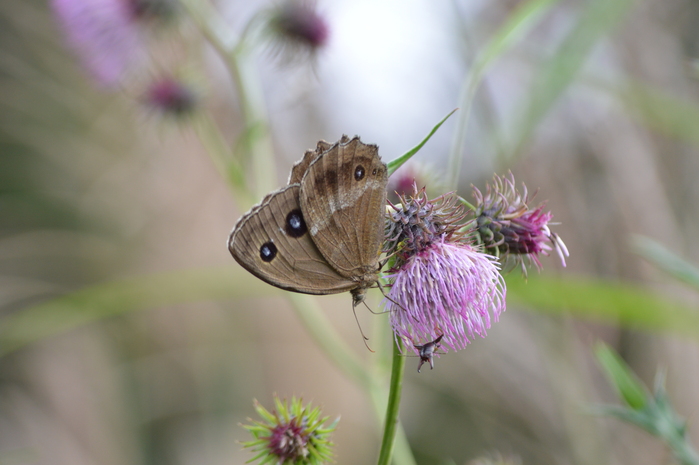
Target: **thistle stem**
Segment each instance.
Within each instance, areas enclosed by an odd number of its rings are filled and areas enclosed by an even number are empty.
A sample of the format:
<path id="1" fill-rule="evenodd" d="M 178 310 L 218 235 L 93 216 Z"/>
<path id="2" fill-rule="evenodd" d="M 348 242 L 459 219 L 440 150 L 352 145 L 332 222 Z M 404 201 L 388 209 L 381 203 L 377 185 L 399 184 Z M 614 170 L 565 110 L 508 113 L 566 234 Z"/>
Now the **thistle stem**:
<path id="1" fill-rule="evenodd" d="M 273 189 L 273 155 L 274 151 L 269 128 L 269 122 L 262 88 L 249 54 L 249 45 L 246 41 L 250 27 L 246 28 L 242 36 L 236 39 L 233 33 L 214 11 L 211 3 L 188 0 L 183 3 L 188 9 L 190 16 L 203 36 L 218 54 L 227 68 L 239 100 L 239 112 L 244 125 L 243 130 L 236 145 L 235 154 L 239 162 L 251 165 L 256 196 L 260 197 Z"/>
<path id="2" fill-rule="evenodd" d="M 396 434 L 399 424 L 398 416 L 402 391 L 402 383 L 404 374 L 405 362 L 405 357 L 401 355 L 400 341 L 396 339 L 393 345 L 393 356 L 389 394 L 386 412 L 383 437 L 378 461 L 377 465 L 388 465 L 390 464 L 395 442 Z"/>

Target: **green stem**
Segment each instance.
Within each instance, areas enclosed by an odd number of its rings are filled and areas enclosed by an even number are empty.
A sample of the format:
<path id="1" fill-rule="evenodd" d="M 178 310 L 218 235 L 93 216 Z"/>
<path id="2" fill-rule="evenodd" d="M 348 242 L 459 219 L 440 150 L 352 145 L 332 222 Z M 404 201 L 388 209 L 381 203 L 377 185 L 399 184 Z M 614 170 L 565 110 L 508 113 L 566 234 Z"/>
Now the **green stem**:
<path id="1" fill-rule="evenodd" d="M 345 375 L 362 387 L 369 396 L 378 422 L 383 421 L 383 414 L 387 409 L 386 390 L 382 382 L 387 367 L 378 366 L 375 373 L 370 374 L 366 367 L 342 340 L 318 305 L 315 299 L 305 295 L 288 293 L 288 297 L 297 315 L 313 340 Z M 395 438 L 395 462 L 404 465 L 412 465 L 416 464 L 406 436 L 402 426 L 394 421 Z M 374 340 L 378 340 L 377 347 L 385 347 L 389 344 L 383 344 L 384 333 L 392 334 L 386 323 L 381 321 L 377 326 Z M 404 362 L 405 357 L 399 356 L 399 362 Z"/>
<path id="2" fill-rule="evenodd" d="M 239 104 L 239 110 L 244 127 L 237 148 L 237 158 L 251 164 L 255 183 L 255 194 L 259 198 L 273 189 L 275 180 L 273 174 L 273 150 L 264 95 L 260 85 L 260 80 L 256 73 L 248 55 L 249 48 L 246 39 L 247 33 L 235 40 L 234 35 L 208 2 L 196 2 L 190 0 L 183 2 L 188 9 L 191 17 L 204 37 L 219 55 L 227 68 L 235 88 Z"/>
<path id="3" fill-rule="evenodd" d="M 255 183 L 256 194 L 260 198 L 275 188 L 276 179 L 274 173 L 273 155 L 274 153 L 263 91 L 260 86 L 261 81 L 250 61 L 247 51 L 242 48 L 228 54 L 227 60 L 240 101 L 240 109 L 245 126 L 239 140 L 243 158 L 251 164 Z"/>
<path id="4" fill-rule="evenodd" d="M 245 174 L 237 158 L 231 156 L 232 152 L 230 147 L 218 126 L 208 114 L 202 114 L 196 116 L 193 120 L 193 125 L 198 136 L 207 153 L 210 157 L 215 167 L 223 179 L 227 181 L 234 193 L 238 206 L 245 211 L 254 200 L 251 196 L 245 178 Z"/>
<path id="5" fill-rule="evenodd" d="M 374 357 L 374 369 L 372 373 L 373 387 L 370 393 L 373 407 L 379 424 L 383 423 L 388 401 L 388 391 L 386 383 L 392 362 L 392 351 L 387 350 L 394 345 L 394 335 L 388 318 L 380 318 L 374 325 L 372 341 L 378 349 Z M 400 422 L 398 422 L 393 456 L 393 463 L 403 465 L 417 465 L 404 430 Z M 386 284 L 385 280 L 381 280 L 382 285 Z"/>
<path id="6" fill-rule="evenodd" d="M 396 432 L 399 427 L 399 421 L 398 416 L 402 391 L 402 383 L 404 374 L 405 362 L 405 357 L 401 355 L 400 342 L 396 339 L 393 345 L 393 357 L 390 387 L 384 427 L 384 431 L 378 463 L 378 465 L 389 465 L 392 457 L 396 436 Z"/>
<path id="7" fill-rule="evenodd" d="M 676 458 L 681 465 L 699 465 L 699 456 L 688 441 L 684 434 L 677 433 L 675 434 L 664 438 L 666 442 L 671 448 Z"/>

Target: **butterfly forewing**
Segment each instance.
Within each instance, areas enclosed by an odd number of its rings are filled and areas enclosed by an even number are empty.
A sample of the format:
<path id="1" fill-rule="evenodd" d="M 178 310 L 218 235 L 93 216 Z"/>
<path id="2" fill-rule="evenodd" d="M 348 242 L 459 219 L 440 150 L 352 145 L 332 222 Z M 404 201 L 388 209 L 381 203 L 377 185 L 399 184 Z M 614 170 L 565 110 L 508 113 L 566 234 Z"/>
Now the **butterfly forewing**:
<path id="1" fill-rule="evenodd" d="M 315 150 L 307 150 L 305 153 L 303 158 L 294 164 L 291 171 L 288 184 L 300 183 L 311 163 L 323 153 L 332 147 L 332 144 L 322 140 L 318 142 Z"/>
<path id="2" fill-rule="evenodd" d="M 385 164 L 381 162 L 376 145 L 365 145 L 356 137 L 350 140 L 344 137 L 341 141 L 317 157 L 309 166 L 301 182 L 300 204 L 311 235 L 315 244 L 330 265 L 341 275 L 350 278 L 377 272 L 379 252 L 383 238 L 387 176 Z"/>
<path id="3" fill-rule="evenodd" d="M 294 183 L 268 195 L 263 201 L 240 219 L 231 233 L 228 243 L 229 250 L 238 263 L 260 279 L 280 288 L 296 292 L 312 294 L 332 294 L 346 291 L 356 287 L 356 283 L 342 276 L 329 265 L 317 248 L 309 233 L 299 204 L 300 186 Z"/>

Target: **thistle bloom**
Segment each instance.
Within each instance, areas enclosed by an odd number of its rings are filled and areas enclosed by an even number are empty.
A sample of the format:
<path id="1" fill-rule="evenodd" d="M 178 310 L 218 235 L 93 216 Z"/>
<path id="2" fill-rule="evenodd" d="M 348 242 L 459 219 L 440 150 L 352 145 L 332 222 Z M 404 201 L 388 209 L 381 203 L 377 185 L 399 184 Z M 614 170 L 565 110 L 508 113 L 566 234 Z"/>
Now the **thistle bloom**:
<path id="1" fill-rule="evenodd" d="M 165 114 L 169 114 L 178 117 L 184 116 L 193 112 L 196 108 L 198 102 L 198 98 L 193 88 L 186 84 L 174 78 L 166 77 L 154 81 L 147 90 L 144 97 L 145 103 Z"/>
<path id="2" fill-rule="evenodd" d="M 99 83 L 107 87 L 113 87 L 121 81 L 132 66 L 140 59 L 143 46 L 141 34 L 135 22 L 131 3 L 126 0 L 52 0 L 51 4 L 53 11 L 64 30 L 70 45 L 76 52 L 87 69 Z"/>
<path id="3" fill-rule="evenodd" d="M 242 442 L 243 447 L 248 447 L 258 454 L 246 463 L 257 461 L 261 463 L 275 463 L 281 465 L 320 465 L 332 459 L 332 444 L 329 440 L 329 436 L 334 430 L 339 419 L 335 420 L 330 426 L 324 426 L 329 417 L 320 418 L 320 408 L 312 408 L 308 405 L 304 407 L 301 400 L 293 397 L 290 404 L 286 401 L 282 401 L 275 395 L 274 400 L 276 409 L 271 413 L 256 401 L 254 405 L 257 413 L 264 421 L 254 421 L 254 425 L 241 425 L 255 437 L 253 441 Z"/>
<path id="4" fill-rule="evenodd" d="M 313 53 L 327 43 L 329 35 L 329 28 L 327 22 L 317 11 L 313 2 L 301 0 L 288 0 L 269 11 L 268 30 L 276 45 L 281 49 L 288 49 L 292 52 L 308 52 Z"/>
<path id="5" fill-rule="evenodd" d="M 526 186 L 523 185 L 523 194 L 517 191 L 512 173 L 507 177 L 494 176 L 492 185 L 486 184 L 486 195 L 482 194 L 477 188 L 473 186 L 473 195 L 476 200 L 475 213 L 478 235 L 487 252 L 520 265 L 523 275 L 527 275 L 527 265 L 533 264 L 539 271 L 542 267 L 538 254 L 549 255 L 550 250 L 555 250 L 559 257 L 563 266 L 566 266 L 565 258 L 569 255 L 567 248 L 559 236 L 549 230 L 549 225 L 553 215 L 549 212 L 544 212 L 544 203 L 533 209 L 528 206 L 529 198 Z"/>
<path id="6" fill-rule="evenodd" d="M 402 197 L 399 205 L 391 204 L 388 216 L 385 253 L 394 255 L 395 259 L 389 278 L 391 282 L 387 298 L 384 302 L 389 310 L 395 335 L 413 347 L 438 340 L 442 335 L 441 344 L 456 350 L 464 348 L 475 335 L 484 337 L 490 325 L 505 309 L 505 283 L 500 274 L 496 257 L 485 254 L 472 245 L 472 237 L 463 224 L 464 213 L 455 196 L 447 194 L 429 202 L 423 189 L 418 193 L 416 189 L 412 197 Z"/>

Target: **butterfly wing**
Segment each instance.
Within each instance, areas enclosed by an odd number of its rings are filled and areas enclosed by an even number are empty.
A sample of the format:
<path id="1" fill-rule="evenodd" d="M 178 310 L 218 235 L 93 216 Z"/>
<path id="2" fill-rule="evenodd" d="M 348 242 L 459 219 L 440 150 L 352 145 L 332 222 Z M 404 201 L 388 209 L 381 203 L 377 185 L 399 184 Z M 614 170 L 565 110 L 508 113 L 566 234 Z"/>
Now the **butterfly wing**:
<path id="1" fill-rule="evenodd" d="M 303 158 L 294 164 L 291 171 L 288 184 L 300 183 L 303 177 L 307 171 L 311 163 L 316 159 L 324 152 L 330 149 L 333 145 L 323 140 L 318 142 L 315 150 L 307 150 L 305 153 Z"/>
<path id="2" fill-rule="evenodd" d="M 228 245 L 229 250 L 238 263 L 254 275 L 266 282 L 282 289 L 307 294 L 331 294 L 347 291 L 356 287 L 356 283 L 339 274 L 327 262 L 315 245 L 308 232 L 299 204 L 300 184 L 292 184 L 270 194 L 258 205 L 240 219 L 229 236 Z"/>
<path id="3" fill-rule="evenodd" d="M 356 137 L 350 140 L 345 135 L 341 140 L 317 157 L 309 166 L 301 182 L 300 203 L 311 237 L 322 255 L 339 274 L 346 277 L 358 277 L 377 271 L 380 248 L 383 240 L 387 177 L 386 165 L 380 159 L 377 146 L 364 144 Z"/>

